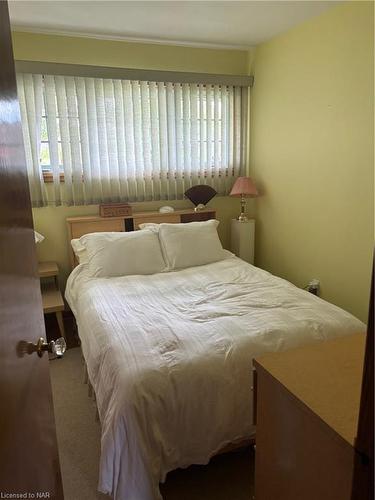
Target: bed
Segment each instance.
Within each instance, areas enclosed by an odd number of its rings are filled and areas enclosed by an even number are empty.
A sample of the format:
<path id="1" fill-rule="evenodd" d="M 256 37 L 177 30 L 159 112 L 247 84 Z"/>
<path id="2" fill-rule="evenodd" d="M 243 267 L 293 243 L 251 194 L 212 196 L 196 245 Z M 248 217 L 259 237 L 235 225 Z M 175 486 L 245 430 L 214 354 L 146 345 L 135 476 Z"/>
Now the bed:
<path id="1" fill-rule="evenodd" d="M 101 278 L 91 277 L 86 264 L 77 265 L 67 281 L 66 298 L 75 316 L 90 380 L 95 392 L 102 430 L 99 490 L 121 500 L 160 500 L 159 483 L 164 481 L 169 471 L 194 464 L 206 464 L 212 456 L 228 444 L 253 437 L 255 430 L 252 424 L 252 359 L 266 352 L 283 350 L 310 343 L 365 331 L 365 325 L 345 311 L 229 254 L 226 259 L 213 263 L 159 274 Z"/>

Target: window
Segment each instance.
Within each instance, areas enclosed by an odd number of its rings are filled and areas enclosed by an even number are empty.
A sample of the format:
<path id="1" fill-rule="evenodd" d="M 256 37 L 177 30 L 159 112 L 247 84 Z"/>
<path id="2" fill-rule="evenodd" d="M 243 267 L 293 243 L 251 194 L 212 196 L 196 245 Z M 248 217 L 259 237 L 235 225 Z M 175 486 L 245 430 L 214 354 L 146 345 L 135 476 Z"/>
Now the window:
<path id="1" fill-rule="evenodd" d="M 243 129 L 244 117 L 241 87 L 219 85 L 185 84 L 60 76 L 19 74 L 18 78 L 21 110 L 23 122 L 36 117 L 35 127 L 25 126 L 24 131 L 30 145 L 28 160 L 32 174 L 30 182 L 39 182 L 42 178 L 58 183 L 63 175 L 65 187 L 55 185 L 52 203 L 84 204 L 108 201 L 136 201 L 182 198 L 184 191 L 194 184 L 209 183 L 221 194 L 226 194 L 240 170 L 244 152 Z M 48 196 L 42 186 L 40 196 Z"/>
<path id="2" fill-rule="evenodd" d="M 51 168 L 51 164 L 50 143 L 48 131 L 47 120 L 47 114 L 45 109 L 45 105 L 43 105 L 42 116 L 41 129 L 40 152 L 40 166 L 43 173 L 50 173 L 52 169 Z M 57 130 L 58 135 L 57 140 L 57 145 L 59 162 L 59 166 L 62 173 L 63 173 L 63 157 L 62 148 L 61 133 L 59 123 L 59 115 L 56 116 Z M 78 120 L 78 116 L 77 115 L 73 116 L 69 116 L 68 119 L 71 120 Z"/>
<path id="3" fill-rule="evenodd" d="M 39 160 L 44 182 L 53 182 L 53 177 L 51 164 L 50 145 L 47 124 L 47 115 L 45 110 L 45 106 L 43 105 L 42 115 L 41 130 L 40 150 L 39 154 L 40 156 Z M 58 137 L 57 144 L 59 163 L 60 173 L 59 180 L 64 182 L 63 158 L 62 154 L 62 150 L 61 135 L 59 126 L 58 127 Z M 59 125 L 59 117 L 56 117 L 57 123 Z"/>

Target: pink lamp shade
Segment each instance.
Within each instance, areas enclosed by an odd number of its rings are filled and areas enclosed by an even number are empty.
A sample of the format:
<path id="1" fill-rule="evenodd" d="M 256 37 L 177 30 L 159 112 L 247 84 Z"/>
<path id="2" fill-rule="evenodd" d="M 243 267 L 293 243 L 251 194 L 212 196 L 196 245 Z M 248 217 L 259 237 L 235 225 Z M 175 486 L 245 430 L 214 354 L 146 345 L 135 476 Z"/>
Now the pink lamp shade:
<path id="1" fill-rule="evenodd" d="M 250 177 L 238 177 L 234 184 L 230 193 L 231 196 L 241 197 L 241 212 L 237 219 L 240 222 L 247 222 L 248 220 L 245 212 L 246 210 L 246 202 L 245 197 L 254 197 L 258 196 L 258 192 L 254 182 Z"/>
<path id="2" fill-rule="evenodd" d="M 255 184 L 253 180 L 249 177 L 238 177 L 235 182 L 230 193 L 231 196 L 236 196 L 240 197 L 244 196 L 249 197 L 254 197 L 258 196 L 258 192 Z"/>

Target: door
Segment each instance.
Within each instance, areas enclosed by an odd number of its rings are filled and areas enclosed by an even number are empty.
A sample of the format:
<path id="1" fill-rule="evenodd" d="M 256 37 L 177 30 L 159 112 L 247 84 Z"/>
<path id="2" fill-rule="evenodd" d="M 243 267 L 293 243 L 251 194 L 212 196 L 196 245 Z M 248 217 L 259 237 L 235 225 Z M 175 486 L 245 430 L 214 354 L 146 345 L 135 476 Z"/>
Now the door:
<path id="1" fill-rule="evenodd" d="M 0 1 L 0 498 L 16 498 L 9 494 L 18 494 L 18 498 L 63 498 L 49 373 L 48 356 L 39 357 L 36 352 L 28 355 L 25 348 L 28 342 L 36 343 L 39 337 L 45 337 L 39 280 L 38 280 L 32 216 L 16 86 L 7 1 Z"/>
<path id="2" fill-rule="evenodd" d="M 369 313 L 367 329 L 366 348 L 365 354 L 361 396 L 357 435 L 355 445 L 355 452 L 354 469 L 352 493 L 352 500 L 374 500 L 374 288 L 375 252 L 374 254 L 372 279 L 370 296 Z"/>

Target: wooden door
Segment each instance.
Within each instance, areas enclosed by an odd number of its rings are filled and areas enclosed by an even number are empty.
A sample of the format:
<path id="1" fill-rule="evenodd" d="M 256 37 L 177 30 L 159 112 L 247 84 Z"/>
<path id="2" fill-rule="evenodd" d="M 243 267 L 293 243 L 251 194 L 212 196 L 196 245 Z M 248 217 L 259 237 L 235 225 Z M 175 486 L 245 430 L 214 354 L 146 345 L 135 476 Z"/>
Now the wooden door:
<path id="1" fill-rule="evenodd" d="M 357 436 L 355 444 L 355 451 L 354 470 L 352 492 L 352 500 L 374 500 L 374 333 L 374 288 L 375 282 L 374 277 L 375 259 L 374 257 L 370 297 L 365 356 L 364 365 L 360 407 Z"/>
<path id="2" fill-rule="evenodd" d="M 16 498 L 9 494 L 20 494 L 19 498 L 63 498 L 54 419 L 48 356 L 39 357 L 36 353 L 28 354 L 22 350 L 26 342 L 36 342 L 39 337 L 45 337 L 39 280 L 37 276 L 37 267 L 32 218 L 19 109 L 17 95 L 7 1 L 0 1 L 0 406 L 0 498 Z"/>

